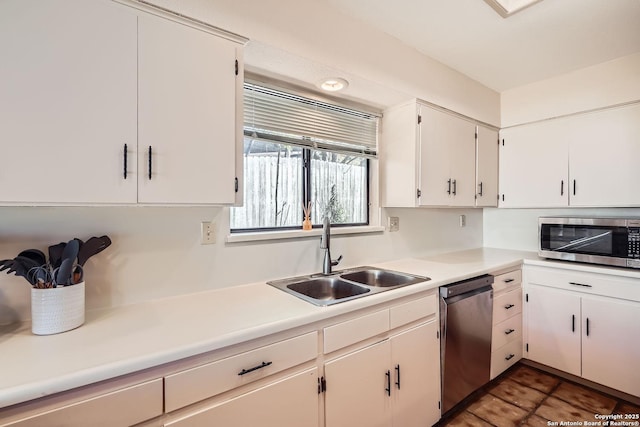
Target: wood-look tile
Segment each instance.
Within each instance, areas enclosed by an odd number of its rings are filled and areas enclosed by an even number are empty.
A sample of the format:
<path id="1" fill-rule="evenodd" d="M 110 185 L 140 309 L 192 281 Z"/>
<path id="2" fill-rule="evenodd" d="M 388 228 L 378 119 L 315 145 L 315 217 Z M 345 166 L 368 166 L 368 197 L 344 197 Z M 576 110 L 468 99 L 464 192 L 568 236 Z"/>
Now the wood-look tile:
<path id="1" fill-rule="evenodd" d="M 563 400 L 575 406 L 600 414 L 611 414 L 617 403 L 617 401 L 594 390 L 575 384 L 567 382 L 562 382 L 558 388 L 551 395 Z"/>
<path id="2" fill-rule="evenodd" d="M 452 419 L 444 424 L 442 426 L 451 427 L 494 427 L 488 423 L 474 415 L 466 411 L 463 411 Z"/>
<path id="3" fill-rule="evenodd" d="M 547 420 L 534 414 L 534 415 L 529 416 L 522 425 L 524 427 L 549 427 L 548 420 Z"/>
<path id="4" fill-rule="evenodd" d="M 535 414 L 553 422 L 558 422 L 595 421 L 595 415 L 593 411 L 574 406 L 564 401 L 551 396 L 549 396 L 535 412 Z"/>
<path id="5" fill-rule="evenodd" d="M 509 378 L 524 385 L 547 394 L 551 392 L 560 382 L 559 378 L 549 375 L 530 367 L 522 365 L 513 371 L 509 376 Z"/>
<path id="6" fill-rule="evenodd" d="M 615 408 L 614 413 L 619 414 L 640 414 L 640 406 L 637 406 L 627 402 L 620 402 L 618 406 Z"/>
<path id="7" fill-rule="evenodd" d="M 477 401 L 470 405 L 467 410 L 473 414 L 486 421 L 497 426 L 503 427 L 518 426 L 523 419 L 527 416 L 529 412 L 494 396 L 488 394 L 483 396 Z"/>
<path id="8" fill-rule="evenodd" d="M 517 382 L 509 378 L 507 378 L 502 380 L 494 387 L 490 390 L 491 394 L 528 411 L 532 410 L 537 407 L 540 402 L 546 397 L 546 394 Z"/>

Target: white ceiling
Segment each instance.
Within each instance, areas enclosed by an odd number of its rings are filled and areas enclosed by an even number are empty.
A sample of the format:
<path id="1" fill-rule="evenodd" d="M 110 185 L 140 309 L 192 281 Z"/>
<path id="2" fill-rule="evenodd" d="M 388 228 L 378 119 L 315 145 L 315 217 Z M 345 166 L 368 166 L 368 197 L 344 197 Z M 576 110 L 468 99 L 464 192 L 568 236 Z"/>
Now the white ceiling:
<path id="1" fill-rule="evenodd" d="M 484 0 L 324 0 L 340 10 L 393 36 L 431 57 L 499 92 L 515 87 L 614 59 L 640 51 L 640 0 L 543 0 L 507 18 L 502 18 Z"/>

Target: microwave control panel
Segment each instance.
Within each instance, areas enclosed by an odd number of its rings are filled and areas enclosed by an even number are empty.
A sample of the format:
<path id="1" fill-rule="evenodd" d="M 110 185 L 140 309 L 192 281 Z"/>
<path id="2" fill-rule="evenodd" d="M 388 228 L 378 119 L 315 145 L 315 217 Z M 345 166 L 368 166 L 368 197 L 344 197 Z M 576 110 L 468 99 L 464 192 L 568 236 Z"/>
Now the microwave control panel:
<path id="1" fill-rule="evenodd" d="M 633 227 L 629 227 L 628 230 L 628 258 L 635 259 L 640 259 L 640 228 Z"/>

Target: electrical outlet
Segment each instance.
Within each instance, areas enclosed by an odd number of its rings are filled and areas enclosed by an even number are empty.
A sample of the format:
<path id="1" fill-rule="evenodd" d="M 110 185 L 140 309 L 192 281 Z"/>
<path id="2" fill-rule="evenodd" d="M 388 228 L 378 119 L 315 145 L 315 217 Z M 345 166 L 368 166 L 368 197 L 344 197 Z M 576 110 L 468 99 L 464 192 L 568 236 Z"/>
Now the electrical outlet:
<path id="1" fill-rule="evenodd" d="M 465 227 L 466 225 L 466 215 L 460 215 L 459 219 L 460 225 L 460 227 Z"/>
<path id="2" fill-rule="evenodd" d="M 399 230 L 399 217 L 389 217 L 388 220 L 388 228 L 390 232 L 400 231 Z"/>
<path id="3" fill-rule="evenodd" d="M 201 222 L 201 244 L 204 245 L 211 244 L 215 244 L 216 240 L 215 226 L 215 222 Z"/>

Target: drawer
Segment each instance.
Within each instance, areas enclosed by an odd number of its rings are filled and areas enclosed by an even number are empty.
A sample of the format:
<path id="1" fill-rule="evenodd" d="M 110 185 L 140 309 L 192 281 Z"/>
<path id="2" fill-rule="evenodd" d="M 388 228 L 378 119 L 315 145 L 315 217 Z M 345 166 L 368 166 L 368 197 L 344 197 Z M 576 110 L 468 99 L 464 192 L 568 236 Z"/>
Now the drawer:
<path id="1" fill-rule="evenodd" d="M 71 427 L 100 426 L 118 426 L 133 425 L 160 416 L 163 412 L 162 379 L 160 378 L 102 395 L 91 399 L 48 411 L 48 412 L 5 424 L 0 421 L 1 426 L 22 427 L 59 426 Z"/>
<path id="2" fill-rule="evenodd" d="M 510 272 L 495 276 L 493 286 L 494 293 L 502 292 L 510 288 L 518 286 L 522 283 L 522 270 L 518 269 Z"/>
<path id="3" fill-rule="evenodd" d="M 493 324 L 495 325 L 513 316 L 522 312 L 522 289 L 519 288 L 494 297 L 493 306 Z"/>
<path id="4" fill-rule="evenodd" d="M 316 358 L 318 351 L 317 332 L 312 332 L 307 334 L 279 342 L 204 365 L 187 370 L 165 377 L 165 411 L 169 412 L 270 375 Z"/>
<path id="5" fill-rule="evenodd" d="M 490 379 L 493 379 L 522 358 L 522 340 L 518 339 L 500 348 L 492 353 L 491 362 L 491 370 Z"/>
<path id="6" fill-rule="evenodd" d="M 435 315 L 438 310 L 438 299 L 435 293 L 434 294 L 411 301 L 391 308 L 390 311 L 390 328 L 393 329 L 399 327 L 428 316 Z"/>
<path id="7" fill-rule="evenodd" d="M 522 335 L 522 314 L 519 313 L 493 326 L 492 339 L 492 350 L 497 349 L 513 341 L 521 339 Z"/>
<path id="8" fill-rule="evenodd" d="M 388 331 L 390 330 L 389 309 L 385 309 L 374 313 L 324 328 L 324 354 L 329 353 L 339 349 Z"/>
<path id="9" fill-rule="evenodd" d="M 551 267 L 530 266 L 526 266 L 525 275 L 527 283 L 558 288 L 578 292 L 636 301 L 640 301 L 640 286 L 638 286 L 638 278 L 625 277 L 613 275 L 578 271 L 576 270 Z"/>

